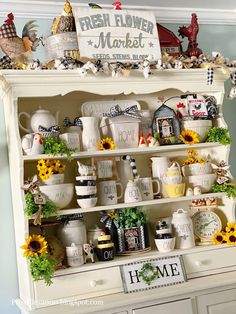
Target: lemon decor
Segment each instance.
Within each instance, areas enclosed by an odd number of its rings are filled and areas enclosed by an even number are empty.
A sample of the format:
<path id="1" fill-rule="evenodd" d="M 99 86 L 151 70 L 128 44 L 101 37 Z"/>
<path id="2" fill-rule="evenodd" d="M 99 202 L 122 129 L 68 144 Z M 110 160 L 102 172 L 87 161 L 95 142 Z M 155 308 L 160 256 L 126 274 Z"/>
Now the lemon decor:
<path id="1" fill-rule="evenodd" d="M 41 280 L 39 279 L 44 279 L 46 285 L 50 285 L 52 282 L 52 277 L 54 273 L 56 264 L 56 260 L 50 257 L 48 253 L 48 243 L 42 235 L 33 234 L 28 236 L 25 240 L 25 244 L 23 244 L 20 248 L 24 250 L 23 256 L 29 260 L 31 274 L 34 281 Z"/>
<path id="2" fill-rule="evenodd" d="M 63 173 L 65 169 L 65 165 L 61 164 L 59 160 L 49 159 L 40 159 L 37 164 L 38 176 L 41 180 L 46 180 L 53 174 L 61 174 Z"/>
<path id="3" fill-rule="evenodd" d="M 190 149 L 191 150 L 187 150 L 188 156 L 188 157 L 183 160 L 183 164 L 186 165 L 197 163 L 203 164 L 206 163 L 206 159 L 202 157 L 198 157 L 198 152 L 196 150 Z"/>
<path id="4" fill-rule="evenodd" d="M 151 263 L 144 263 L 142 267 L 138 274 L 143 280 L 147 285 L 150 285 L 154 280 L 158 278 L 158 272 L 155 268 Z"/>
<path id="5" fill-rule="evenodd" d="M 190 145 L 195 144 L 200 142 L 198 134 L 195 131 L 186 129 L 184 131 L 183 129 L 180 135 L 179 138 L 184 144 Z"/>
<path id="6" fill-rule="evenodd" d="M 225 229 L 220 232 L 216 232 L 213 237 L 212 239 L 212 243 L 215 244 L 222 244 L 235 245 L 236 247 L 236 222 L 228 222 L 225 228 Z"/>
<path id="7" fill-rule="evenodd" d="M 111 150 L 115 149 L 115 144 L 113 140 L 111 139 L 113 138 L 107 138 L 109 137 L 105 138 L 104 138 L 99 141 L 98 150 Z"/>

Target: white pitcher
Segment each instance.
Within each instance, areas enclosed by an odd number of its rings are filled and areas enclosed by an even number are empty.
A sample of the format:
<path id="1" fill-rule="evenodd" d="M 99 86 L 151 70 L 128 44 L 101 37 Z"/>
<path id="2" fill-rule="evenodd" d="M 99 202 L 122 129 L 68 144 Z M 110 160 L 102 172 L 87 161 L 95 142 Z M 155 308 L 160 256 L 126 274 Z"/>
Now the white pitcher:
<path id="1" fill-rule="evenodd" d="M 168 195 L 166 191 L 164 182 L 164 178 L 168 169 L 171 164 L 171 163 L 168 157 L 151 157 L 152 165 L 152 175 L 154 178 L 158 178 L 160 181 L 160 192 L 161 192 L 163 197 L 168 197 Z"/>
<path id="2" fill-rule="evenodd" d="M 97 150 L 99 143 L 100 139 L 100 134 L 98 126 L 98 121 L 99 121 L 97 117 L 82 117 L 79 119 L 81 119 L 83 127 L 82 138 L 83 150 L 86 151 L 90 151 Z"/>

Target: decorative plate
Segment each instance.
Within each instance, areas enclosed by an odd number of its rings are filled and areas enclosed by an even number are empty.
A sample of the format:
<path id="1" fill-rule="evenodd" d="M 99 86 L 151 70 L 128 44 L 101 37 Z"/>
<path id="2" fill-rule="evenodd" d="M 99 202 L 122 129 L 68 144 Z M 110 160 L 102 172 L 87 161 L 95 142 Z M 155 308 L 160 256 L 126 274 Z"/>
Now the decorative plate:
<path id="1" fill-rule="evenodd" d="M 116 252 L 116 254 L 114 255 L 119 256 L 129 256 L 133 255 L 147 252 L 151 250 L 151 247 L 147 247 L 147 248 L 134 251 L 130 251 Z"/>

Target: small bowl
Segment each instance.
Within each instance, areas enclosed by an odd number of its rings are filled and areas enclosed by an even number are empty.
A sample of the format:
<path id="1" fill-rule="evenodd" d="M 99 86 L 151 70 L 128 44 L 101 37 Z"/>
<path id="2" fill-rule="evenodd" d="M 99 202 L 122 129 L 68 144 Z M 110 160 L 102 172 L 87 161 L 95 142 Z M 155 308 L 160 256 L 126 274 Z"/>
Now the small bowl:
<path id="1" fill-rule="evenodd" d="M 97 192 L 97 187 L 95 186 L 75 186 L 76 194 L 79 195 L 87 195 L 96 194 Z"/>
<path id="2" fill-rule="evenodd" d="M 60 184 L 64 183 L 64 174 L 53 174 L 46 180 L 40 180 L 46 185 L 53 185 Z"/>
<path id="3" fill-rule="evenodd" d="M 200 142 L 204 142 L 207 136 L 208 131 L 211 129 L 212 125 L 212 120 L 186 120 L 188 121 L 183 121 L 182 124 L 183 129 L 186 129 L 194 131 L 198 134 Z"/>
<path id="4" fill-rule="evenodd" d="M 211 174 L 212 172 L 212 167 L 211 163 L 207 162 L 205 163 L 201 163 L 203 164 L 197 163 L 186 165 L 182 167 L 182 171 L 184 176 L 193 176 L 200 175 Z"/>
<path id="5" fill-rule="evenodd" d="M 77 176 L 76 179 L 76 186 L 96 186 L 96 176 Z"/>
<path id="6" fill-rule="evenodd" d="M 175 242 L 176 238 L 174 236 L 173 238 L 163 239 L 155 239 L 155 243 L 158 250 L 160 252 L 166 253 L 167 252 L 173 251 L 175 247 Z"/>
<path id="7" fill-rule="evenodd" d="M 55 203 L 56 206 L 60 209 L 67 207 L 69 205 L 73 198 L 74 192 L 74 185 L 70 183 L 65 183 L 67 184 L 46 185 L 42 186 L 39 187 L 40 191 L 48 197 L 51 201 Z"/>
<path id="8" fill-rule="evenodd" d="M 179 197 L 180 197 L 184 196 L 185 190 L 185 183 L 182 183 L 178 184 L 166 184 L 166 189 L 167 193 L 170 198 Z"/>
<path id="9" fill-rule="evenodd" d="M 87 198 L 81 199 L 77 199 L 77 204 L 82 208 L 88 208 L 96 206 L 97 201 L 97 197 L 92 197 L 94 198 Z"/>
<path id="10" fill-rule="evenodd" d="M 211 174 L 199 175 L 193 176 L 189 176 L 185 177 L 185 181 L 188 186 L 193 187 L 198 186 L 201 188 L 201 192 L 204 193 L 210 192 L 212 188 L 212 185 L 215 183 L 217 176 L 216 172 Z"/>

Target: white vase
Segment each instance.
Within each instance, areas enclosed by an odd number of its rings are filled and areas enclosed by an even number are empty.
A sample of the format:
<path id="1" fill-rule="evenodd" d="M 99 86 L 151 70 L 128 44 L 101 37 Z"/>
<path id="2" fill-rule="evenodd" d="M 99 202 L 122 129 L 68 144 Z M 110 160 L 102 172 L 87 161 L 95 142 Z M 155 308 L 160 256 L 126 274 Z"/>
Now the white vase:
<path id="1" fill-rule="evenodd" d="M 164 198 L 168 197 L 168 195 L 166 191 L 165 184 L 163 184 L 164 179 L 167 171 L 170 166 L 171 163 L 169 158 L 167 157 L 153 157 L 151 158 L 150 158 L 152 162 L 152 174 L 153 178 L 158 178 L 160 182 L 160 191 L 162 195 Z"/>
<path id="2" fill-rule="evenodd" d="M 82 138 L 83 150 L 86 151 L 90 151 L 97 150 L 100 139 L 100 134 L 98 126 L 98 121 L 99 121 L 97 117 L 83 117 L 79 118 L 81 119 L 83 126 Z"/>
<path id="3" fill-rule="evenodd" d="M 58 232 L 58 236 L 61 241 L 65 247 L 71 246 L 72 242 L 76 245 L 81 245 L 85 243 L 87 243 L 87 234 L 85 224 L 80 220 L 71 220 L 67 222 L 66 222 L 61 226 L 59 227 Z"/>

